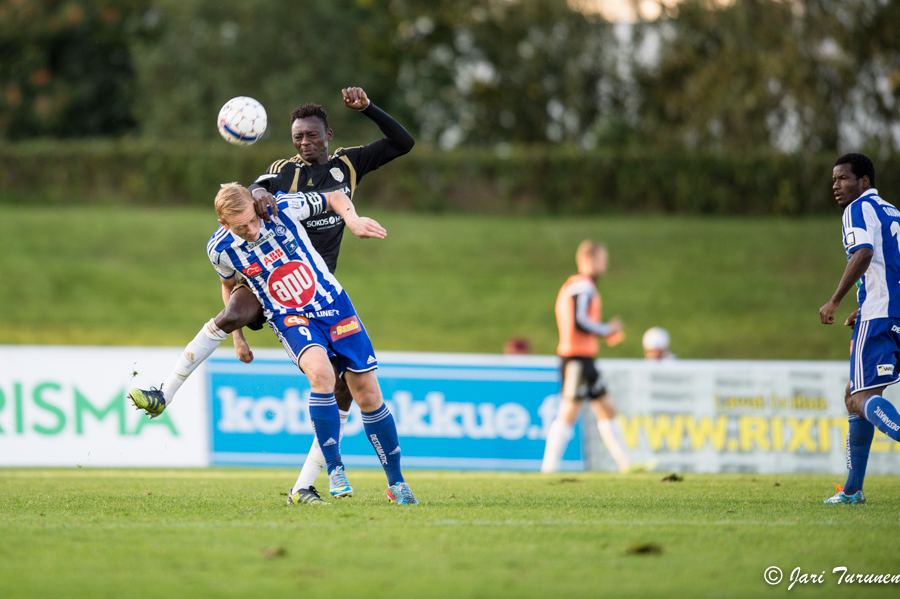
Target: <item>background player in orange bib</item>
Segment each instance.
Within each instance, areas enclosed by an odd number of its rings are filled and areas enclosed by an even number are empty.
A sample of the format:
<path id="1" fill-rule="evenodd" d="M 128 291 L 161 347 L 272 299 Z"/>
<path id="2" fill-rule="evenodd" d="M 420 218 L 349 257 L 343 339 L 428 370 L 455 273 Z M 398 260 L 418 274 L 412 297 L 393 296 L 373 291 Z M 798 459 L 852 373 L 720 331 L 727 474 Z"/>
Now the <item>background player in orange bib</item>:
<path id="1" fill-rule="evenodd" d="M 558 470 L 562 455 L 573 435 L 574 424 L 580 413 L 583 400 L 588 400 L 595 415 L 601 437 L 621 472 L 628 471 L 632 466 L 624 450 L 624 441 L 620 425 L 614 418 L 615 408 L 600 374 L 595 367 L 594 361 L 599 349 L 599 339 L 603 338 L 612 347 L 624 339 L 622 321 L 616 317 L 605 323 L 601 321 L 601 299 L 596 287 L 596 281 L 607 271 L 608 253 L 605 245 L 586 239 L 579 246 L 576 252 L 577 274 L 567 278 L 558 295 L 555 309 L 560 338 L 557 352 L 561 359 L 562 390 L 559 412 L 548 432 L 541 472 L 554 472 Z"/>

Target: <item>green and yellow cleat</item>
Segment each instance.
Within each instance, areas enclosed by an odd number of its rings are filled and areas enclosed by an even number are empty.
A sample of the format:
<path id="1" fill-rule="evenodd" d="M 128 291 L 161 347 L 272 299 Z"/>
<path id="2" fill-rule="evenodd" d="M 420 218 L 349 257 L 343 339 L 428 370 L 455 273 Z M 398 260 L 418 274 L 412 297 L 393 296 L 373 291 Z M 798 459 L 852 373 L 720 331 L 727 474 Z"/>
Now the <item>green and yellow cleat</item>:
<path id="1" fill-rule="evenodd" d="M 293 493 L 289 492 L 287 502 L 289 505 L 298 504 L 314 504 L 329 505 L 328 503 L 323 501 L 314 486 L 304 489 L 300 489 Z"/>
<path id="2" fill-rule="evenodd" d="M 148 390 L 144 390 L 136 388 L 130 390 L 127 396 L 138 410 L 144 410 L 147 415 L 151 418 L 155 418 L 162 414 L 166 407 L 166 403 L 162 390 L 152 387 Z"/>

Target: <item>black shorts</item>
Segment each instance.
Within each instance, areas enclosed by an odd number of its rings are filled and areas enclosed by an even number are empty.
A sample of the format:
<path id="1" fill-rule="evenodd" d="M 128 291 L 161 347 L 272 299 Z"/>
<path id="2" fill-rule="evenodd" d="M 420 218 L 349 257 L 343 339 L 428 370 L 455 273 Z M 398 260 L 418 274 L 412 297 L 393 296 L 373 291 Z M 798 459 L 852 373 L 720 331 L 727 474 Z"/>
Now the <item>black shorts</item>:
<path id="1" fill-rule="evenodd" d="M 561 357 L 561 365 L 560 369 L 562 382 L 561 397 L 578 400 L 596 400 L 607 394 L 605 382 L 596 367 L 593 359 L 585 357 Z"/>
<path id="2" fill-rule="evenodd" d="M 256 331 L 261 330 L 266 323 L 265 315 L 261 305 L 259 305 L 259 312 L 254 320 L 246 325 L 250 329 Z M 253 289 L 245 282 L 243 278 L 239 277 L 232 293 L 242 287 L 253 293 Z"/>

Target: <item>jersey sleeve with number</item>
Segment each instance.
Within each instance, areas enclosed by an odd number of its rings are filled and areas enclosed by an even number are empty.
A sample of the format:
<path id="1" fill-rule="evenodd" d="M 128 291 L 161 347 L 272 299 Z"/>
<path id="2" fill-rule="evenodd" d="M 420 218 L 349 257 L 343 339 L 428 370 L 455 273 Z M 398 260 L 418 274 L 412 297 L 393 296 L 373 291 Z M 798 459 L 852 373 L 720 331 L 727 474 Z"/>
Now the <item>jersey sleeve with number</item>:
<path id="1" fill-rule="evenodd" d="M 849 261 L 855 251 L 865 248 L 872 249 L 873 256 L 868 268 L 858 283 L 857 297 L 860 307 L 858 320 L 866 321 L 878 318 L 900 317 L 900 210 L 878 196 L 877 190 L 871 188 L 845 208 L 842 229 L 844 247 Z"/>

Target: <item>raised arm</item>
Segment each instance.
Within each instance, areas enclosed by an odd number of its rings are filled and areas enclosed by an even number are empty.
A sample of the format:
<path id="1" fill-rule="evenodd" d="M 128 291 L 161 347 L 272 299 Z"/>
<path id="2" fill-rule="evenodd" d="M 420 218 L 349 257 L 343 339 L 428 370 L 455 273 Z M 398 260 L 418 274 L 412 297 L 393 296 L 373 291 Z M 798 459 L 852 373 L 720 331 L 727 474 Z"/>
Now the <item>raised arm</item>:
<path id="1" fill-rule="evenodd" d="M 360 217 L 356 212 L 354 205 L 348 196 L 344 193 L 340 191 L 328 192 L 323 194 L 327 200 L 328 208 L 332 210 L 343 218 L 348 228 L 358 237 L 362 239 L 374 238 L 383 239 L 386 235 L 386 230 L 376 221 L 367 217 Z"/>

